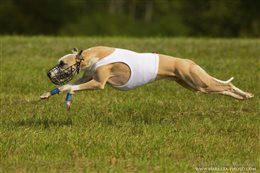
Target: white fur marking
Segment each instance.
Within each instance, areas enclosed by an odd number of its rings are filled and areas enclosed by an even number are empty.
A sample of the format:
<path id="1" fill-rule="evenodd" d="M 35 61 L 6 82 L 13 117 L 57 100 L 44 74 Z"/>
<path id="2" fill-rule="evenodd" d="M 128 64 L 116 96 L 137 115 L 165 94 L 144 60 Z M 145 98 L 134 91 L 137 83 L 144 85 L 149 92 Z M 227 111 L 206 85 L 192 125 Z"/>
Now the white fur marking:
<path id="1" fill-rule="evenodd" d="M 92 57 L 89 61 L 87 65 L 86 66 L 87 69 L 91 69 L 94 64 L 98 61 L 98 58 L 96 57 Z"/>

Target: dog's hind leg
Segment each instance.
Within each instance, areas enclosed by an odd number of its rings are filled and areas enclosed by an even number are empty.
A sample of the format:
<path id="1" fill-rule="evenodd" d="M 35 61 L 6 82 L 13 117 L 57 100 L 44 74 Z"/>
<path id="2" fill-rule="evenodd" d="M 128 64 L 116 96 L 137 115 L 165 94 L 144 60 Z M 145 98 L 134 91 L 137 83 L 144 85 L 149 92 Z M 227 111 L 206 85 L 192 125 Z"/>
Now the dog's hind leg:
<path id="1" fill-rule="evenodd" d="M 235 78 L 231 77 L 229 80 L 225 81 L 220 80 L 213 77 L 207 74 L 203 69 L 201 70 L 201 67 L 198 66 L 194 68 L 200 68 L 200 69 L 198 70 L 202 72 L 197 75 L 201 75 L 201 80 L 204 80 L 207 86 L 202 89 L 207 93 L 215 93 L 233 97 L 233 98 L 241 100 L 248 99 L 253 97 L 253 94 L 246 92 L 243 91 L 232 84 L 231 81 Z"/>
<path id="2" fill-rule="evenodd" d="M 233 77 L 226 81 L 223 81 L 215 78 L 211 76 L 195 63 L 191 62 L 188 67 L 184 68 L 179 68 L 177 73 L 174 73 L 178 75 L 176 77 L 179 79 L 175 81 L 184 86 L 188 86 L 194 90 L 199 91 L 203 93 L 215 93 L 233 97 L 233 98 L 241 100 L 247 99 L 253 97 L 253 94 L 246 92 L 245 92 L 238 88 L 234 86 L 231 82 L 234 78 Z"/>

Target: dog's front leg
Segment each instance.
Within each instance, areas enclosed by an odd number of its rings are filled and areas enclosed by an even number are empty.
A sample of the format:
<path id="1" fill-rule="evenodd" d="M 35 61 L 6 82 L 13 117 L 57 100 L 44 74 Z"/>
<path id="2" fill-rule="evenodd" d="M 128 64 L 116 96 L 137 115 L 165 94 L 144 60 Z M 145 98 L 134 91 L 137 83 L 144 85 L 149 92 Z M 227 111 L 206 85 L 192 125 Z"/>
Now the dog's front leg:
<path id="1" fill-rule="evenodd" d="M 77 85 L 71 85 L 67 91 L 66 102 L 66 106 L 67 110 L 69 110 L 71 106 L 71 102 L 73 94 L 77 91 L 89 90 L 100 89 L 104 89 L 105 83 L 102 83 L 97 81 L 93 79 L 89 81 L 89 82 Z"/>
<path id="2" fill-rule="evenodd" d="M 54 94 L 59 94 L 59 93 L 67 91 L 68 92 L 66 98 L 66 104 L 67 110 L 69 110 L 71 106 L 71 101 L 73 92 L 71 90 L 72 86 L 76 87 L 78 85 L 72 85 L 68 84 L 60 87 L 58 87 L 49 92 L 47 92 L 43 94 L 42 94 L 40 98 L 43 99 L 47 99 L 51 96 L 56 95 Z"/>
<path id="3" fill-rule="evenodd" d="M 82 83 L 85 83 L 91 80 L 92 78 L 91 74 L 90 76 L 89 73 L 90 72 L 85 72 L 83 76 L 80 79 L 76 80 L 71 86 L 70 84 L 64 85 L 60 87 L 58 87 L 54 89 L 49 92 L 47 92 L 43 93 L 40 97 L 42 99 L 48 99 L 50 96 L 61 93 L 61 92 L 69 90 L 72 85 L 78 85 Z"/>
<path id="4" fill-rule="evenodd" d="M 87 90 L 100 89 L 104 89 L 105 86 L 110 76 L 110 68 L 103 67 L 99 69 L 95 72 L 95 79 L 92 78 L 88 78 L 88 80 L 86 82 L 78 84 L 76 81 L 73 85 L 71 85 L 67 88 L 66 87 L 62 88 L 59 89 L 63 90 L 61 89 L 67 89 L 67 91 L 72 94 L 77 91 Z"/>
<path id="5" fill-rule="evenodd" d="M 58 87 L 54 89 L 49 92 L 47 92 L 43 93 L 40 97 L 42 99 L 47 99 L 51 96 L 58 94 L 64 91 L 66 91 L 70 89 L 71 85 L 68 84 L 60 87 Z"/>
<path id="6" fill-rule="evenodd" d="M 70 92 L 74 93 L 74 92 L 78 91 L 87 90 L 102 89 L 104 89 L 105 85 L 105 83 L 100 82 L 93 79 L 89 81 L 89 82 L 77 85 L 72 85 L 70 88 Z"/>

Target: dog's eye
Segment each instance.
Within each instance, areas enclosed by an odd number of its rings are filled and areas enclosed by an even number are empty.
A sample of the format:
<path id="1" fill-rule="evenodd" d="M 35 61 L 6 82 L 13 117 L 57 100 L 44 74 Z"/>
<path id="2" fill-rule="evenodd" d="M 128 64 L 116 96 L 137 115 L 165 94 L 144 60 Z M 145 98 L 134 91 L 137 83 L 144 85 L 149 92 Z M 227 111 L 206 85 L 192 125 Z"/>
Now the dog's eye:
<path id="1" fill-rule="evenodd" d="M 64 61 L 60 61 L 59 64 L 59 66 L 64 66 L 65 65 Z"/>

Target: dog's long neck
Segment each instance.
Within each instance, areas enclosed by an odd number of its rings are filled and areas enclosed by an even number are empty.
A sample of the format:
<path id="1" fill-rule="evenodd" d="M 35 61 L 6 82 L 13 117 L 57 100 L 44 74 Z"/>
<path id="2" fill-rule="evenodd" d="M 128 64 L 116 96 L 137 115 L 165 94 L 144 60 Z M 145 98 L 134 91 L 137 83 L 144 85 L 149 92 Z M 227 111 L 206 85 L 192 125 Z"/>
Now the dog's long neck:
<path id="1" fill-rule="evenodd" d="M 101 59 L 107 56 L 113 52 L 114 50 L 113 48 L 99 47 L 93 47 L 95 48 L 90 48 L 84 51 L 83 52 L 83 57 L 84 61 L 82 63 L 82 69 L 91 70 L 96 62 Z"/>
<path id="2" fill-rule="evenodd" d="M 99 58 L 94 56 L 92 57 L 84 58 L 84 63 L 82 67 L 82 69 L 87 70 L 91 70 L 93 66 L 99 59 Z"/>

